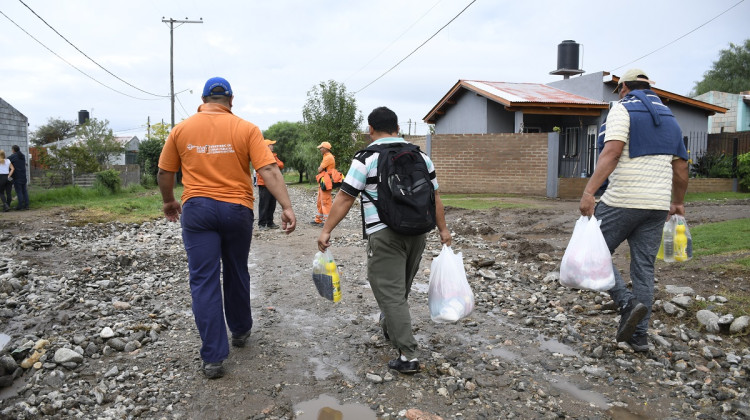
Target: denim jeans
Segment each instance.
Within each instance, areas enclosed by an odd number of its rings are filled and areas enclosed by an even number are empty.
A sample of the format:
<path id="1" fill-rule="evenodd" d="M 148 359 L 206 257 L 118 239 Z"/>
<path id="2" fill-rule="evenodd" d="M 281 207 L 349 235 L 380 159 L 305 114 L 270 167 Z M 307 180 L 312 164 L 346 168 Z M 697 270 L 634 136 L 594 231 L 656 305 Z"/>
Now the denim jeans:
<path id="1" fill-rule="evenodd" d="M 190 278 L 190 285 L 194 318 L 202 340 L 201 357 L 205 362 L 212 363 L 220 362 L 228 357 L 229 351 L 227 328 L 235 335 L 241 335 L 250 330 L 253 324 L 250 300 L 250 278 L 248 268 L 248 261 L 254 218 L 252 209 L 239 204 L 229 203 L 202 197 L 194 197 L 184 203 L 181 220 L 183 241 L 187 254 Z M 223 270 L 223 301 L 220 276 Z"/>
<path id="2" fill-rule="evenodd" d="M 627 304 L 630 299 L 634 298 L 648 308 L 647 316 L 637 325 L 635 336 L 647 334 L 654 294 L 654 263 L 660 244 L 663 227 L 669 211 L 611 207 L 600 201 L 596 206 L 595 217 L 601 221 L 601 230 L 609 249 L 612 254 L 622 242 L 627 240 L 630 252 L 630 278 L 632 285 L 632 291 L 629 290 L 618 269 L 613 265 L 615 277 L 615 286 L 609 290 L 609 294 L 616 304 L 621 308 Z"/>
<path id="3" fill-rule="evenodd" d="M 19 179 L 14 177 L 13 181 L 13 185 L 15 189 L 18 202 L 17 205 L 17 209 L 24 209 L 29 207 L 29 200 L 27 188 L 27 181 L 25 175 Z"/>

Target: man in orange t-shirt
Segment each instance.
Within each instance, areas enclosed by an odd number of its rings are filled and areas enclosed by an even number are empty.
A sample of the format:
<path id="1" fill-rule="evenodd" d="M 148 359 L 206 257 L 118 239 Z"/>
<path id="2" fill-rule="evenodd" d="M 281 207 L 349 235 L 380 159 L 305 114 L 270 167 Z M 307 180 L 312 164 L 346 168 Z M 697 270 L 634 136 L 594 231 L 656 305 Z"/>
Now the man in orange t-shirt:
<path id="1" fill-rule="evenodd" d="M 266 145 L 261 132 L 257 126 L 232 114 L 233 95 L 229 81 L 215 76 L 206 82 L 198 112 L 172 129 L 164 146 L 159 161 L 158 182 L 163 201 L 163 211 L 168 221 L 181 220 L 183 241 L 187 254 L 193 314 L 202 342 L 200 351 L 203 373 L 210 380 L 224 375 L 222 363 L 229 353 L 227 326 L 232 333 L 232 346 L 244 348 L 253 324 L 250 301 L 250 279 L 248 269 L 248 260 L 253 228 L 253 188 L 251 180 L 250 165 L 264 178 L 266 187 L 282 206 L 282 228 L 289 234 L 296 228 L 296 220 L 285 184 L 272 153 Z M 184 189 L 180 204 L 174 196 L 175 173 L 182 169 Z M 220 277 L 223 271 L 223 285 Z"/>
<path id="2" fill-rule="evenodd" d="M 318 226 L 323 226 L 330 212 L 332 201 L 332 190 L 323 191 L 319 185 L 317 200 L 317 213 L 314 220 L 310 224 Z M 317 146 L 323 156 L 321 163 L 317 171 L 318 175 L 322 172 L 327 172 L 330 174 L 333 169 L 335 169 L 335 157 L 331 153 L 331 143 L 323 141 L 320 145 Z"/>
<path id="3" fill-rule="evenodd" d="M 265 185 L 265 183 L 261 175 L 257 173 L 257 182 L 259 199 L 258 208 L 259 217 L 258 218 L 258 225 L 259 229 L 276 229 L 280 226 L 274 224 L 273 217 L 276 207 L 276 200 Z M 273 152 L 276 141 L 272 140 L 264 140 L 265 143 L 272 152 L 279 170 L 284 168 L 284 163 L 278 158 L 277 154 Z"/>

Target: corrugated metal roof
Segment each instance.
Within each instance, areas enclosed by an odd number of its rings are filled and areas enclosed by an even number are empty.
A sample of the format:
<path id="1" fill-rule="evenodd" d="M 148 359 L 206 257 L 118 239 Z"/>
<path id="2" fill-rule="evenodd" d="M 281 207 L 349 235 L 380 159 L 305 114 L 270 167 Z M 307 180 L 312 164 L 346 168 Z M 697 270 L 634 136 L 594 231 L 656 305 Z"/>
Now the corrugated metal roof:
<path id="1" fill-rule="evenodd" d="M 543 84 L 531 83 L 515 83 L 465 80 L 461 83 L 468 88 L 472 87 L 500 99 L 504 103 L 543 103 L 591 105 L 601 105 L 606 103 L 577 95 L 552 87 Z"/>

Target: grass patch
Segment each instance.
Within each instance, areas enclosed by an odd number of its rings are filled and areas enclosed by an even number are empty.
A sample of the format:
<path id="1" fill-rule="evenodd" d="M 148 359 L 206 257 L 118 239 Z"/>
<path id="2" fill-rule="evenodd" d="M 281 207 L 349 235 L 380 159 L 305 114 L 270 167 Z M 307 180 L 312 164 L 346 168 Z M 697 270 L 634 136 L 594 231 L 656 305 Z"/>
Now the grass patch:
<path id="1" fill-rule="evenodd" d="M 284 180 L 286 184 L 298 184 L 299 182 L 299 172 L 295 170 L 289 170 L 287 171 L 282 171 L 282 173 Z M 304 181 L 304 176 L 303 178 L 303 183 Z"/>
<path id="2" fill-rule="evenodd" d="M 75 186 L 67 186 L 62 188 L 52 189 L 33 188 L 29 191 L 30 203 L 33 208 L 46 208 L 67 207 L 76 213 L 77 224 L 98 223 L 117 221 L 128 223 L 138 223 L 163 217 L 161 196 L 157 188 L 145 188 L 139 185 L 133 185 L 117 193 L 109 193 L 108 191 L 95 188 L 83 188 Z M 182 192 L 182 187 L 178 186 L 175 190 L 175 196 L 179 198 Z"/>
<path id="3" fill-rule="evenodd" d="M 507 200 L 508 197 L 517 197 L 513 195 L 477 194 L 462 195 L 456 194 L 441 194 L 440 197 L 444 205 L 452 207 L 473 210 L 484 210 L 494 208 L 501 208 L 505 209 L 512 208 L 528 208 L 533 206 L 521 203 L 515 203 Z"/>
<path id="4" fill-rule="evenodd" d="M 750 199 L 750 193 L 732 192 L 704 192 L 700 193 L 687 193 L 685 196 L 684 201 L 689 203 L 690 202 L 709 201 L 707 202 L 715 201 L 738 200 L 746 199 Z"/>
<path id="5" fill-rule="evenodd" d="M 723 305 L 726 309 L 727 313 L 732 313 L 735 317 L 744 316 L 750 316 L 750 296 L 744 294 L 739 294 L 735 292 L 727 290 L 723 290 L 721 295 L 727 298 L 728 302 Z"/>
<path id="6" fill-rule="evenodd" d="M 728 302 L 724 303 L 718 310 L 716 303 L 708 301 L 695 301 L 692 303 L 690 308 L 693 314 L 693 315 L 700 310 L 706 309 L 719 312 L 723 314 L 731 314 L 736 317 L 750 315 L 750 296 L 726 289 L 719 289 L 713 294 L 726 297 Z"/>
<path id="7" fill-rule="evenodd" d="M 746 251 L 750 249 L 750 218 L 746 218 L 714 223 L 709 223 L 689 228 L 693 242 L 693 256 L 711 255 L 735 252 L 740 251 Z M 741 264 L 746 267 L 750 266 L 750 259 L 743 259 Z"/>

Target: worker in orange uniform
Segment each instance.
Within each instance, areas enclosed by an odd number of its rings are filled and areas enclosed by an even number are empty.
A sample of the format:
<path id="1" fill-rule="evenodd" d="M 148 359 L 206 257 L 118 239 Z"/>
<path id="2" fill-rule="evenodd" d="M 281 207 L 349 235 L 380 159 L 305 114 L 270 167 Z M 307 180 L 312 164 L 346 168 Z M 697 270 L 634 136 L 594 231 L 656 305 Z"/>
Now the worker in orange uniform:
<path id="1" fill-rule="evenodd" d="M 323 190 L 319 184 L 317 200 L 317 213 L 314 220 L 310 224 L 318 226 L 323 226 L 330 212 L 332 201 L 332 193 L 331 189 Z M 331 151 L 331 144 L 325 141 L 316 147 L 320 150 L 323 157 L 320 165 L 318 168 L 317 173 L 326 172 L 331 172 L 335 167 L 335 158 Z"/>
<path id="2" fill-rule="evenodd" d="M 273 222 L 273 217 L 276 207 L 276 200 L 267 188 L 266 189 L 265 183 L 260 173 L 256 173 L 259 198 L 258 210 L 259 214 L 258 223 L 259 230 L 272 229 L 276 229 L 280 227 Z M 276 153 L 273 153 L 275 141 L 266 139 L 264 141 L 273 154 L 277 165 L 280 170 L 284 168 L 284 164 L 278 157 Z"/>

